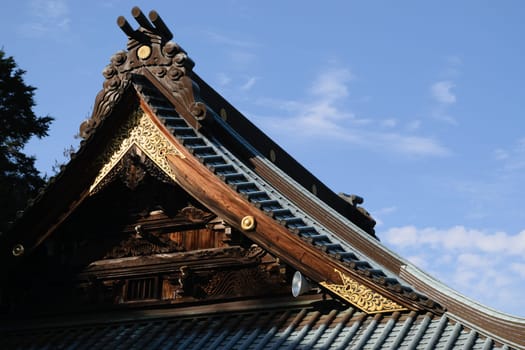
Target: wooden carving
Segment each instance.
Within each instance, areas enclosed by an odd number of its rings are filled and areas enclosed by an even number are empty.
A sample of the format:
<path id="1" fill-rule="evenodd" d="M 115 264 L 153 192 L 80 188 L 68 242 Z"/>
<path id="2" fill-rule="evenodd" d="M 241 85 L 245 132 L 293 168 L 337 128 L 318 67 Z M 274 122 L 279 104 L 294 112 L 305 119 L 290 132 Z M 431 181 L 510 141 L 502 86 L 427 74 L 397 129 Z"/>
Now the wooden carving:
<path id="1" fill-rule="evenodd" d="M 109 259 L 136 256 L 141 256 L 164 253 L 170 253 L 185 250 L 176 242 L 170 240 L 168 235 L 141 232 L 140 225 L 137 225 L 135 234 L 131 234 L 128 238 L 112 249 L 104 256 L 104 259 Z"/>
<path id="2" fill-rule="evenodd" d="M 180 214 L 188 220 L 189 222 L 194 223 L 206 223 L 212 219 L 215 218 L 215 214 L 200 209 L 193 206 L 187 206 L 180 211 Z"/>
<path id="3" fill-rule="evenodd" d="M 132 244 L 132 237 L 125 242 L 128 246 L 122 245 L 111 253 L 120 258 L 93 262 L 81 273 L 76 276 L 83 295 L 87 296 L 91 302 L 118 303 L 144 301 L 154 302 L 162 300 L 174 303 L 218 299 L 223 299 L 263 295 L 275 293 L 289 293 L 289 287 L 286 282 L 285 270 L 280 268 L 278 261 L 256 245 L 248 249 L 237 247 L 228 247 L 186 252 L 178 252 L 149 254 L 152 249 L 158 249 L 160 245 L 151 244 L 151 237 L 146 240 L 137 236 Z M 149 253 L 139 258 L 123 256 L 130 253 Z"/>
<path id="4" fill-rule="evenodd" d="M 99 173 L 90 188 L 91 195 L 99 190 L 99 185 L 133 147 L 137 147 L 160 169 L 164 172 L 166 176 L 174 180 L 175 178 L 171 169 L 166 160 L 166 155 L 170 154 L 184 157 L 177 148 L 172 145 L 160 131 L 147 115 L 141 111 L 137 111 L 117 132 L 112 142 L 102 156 L 100 161 L 103 165 Z"/>
<path id="5" fill-rule="evenodd" d="M 177 44 L 171 41 L 172 35 L 158 14 L 154 11 L 150 12 L 149 17 L 151 22 L 146 18 L 139 8 L 135 7 L 132 11 L 132 15 L 140 25 L 139 29 L 134 30 L 122 15 L 118 20 L 119 26 L 128 37 L 128 51 L 118 51 L 111 59 L 111 63 L 104 69 L 103 74 L 106 79 L 101 90 L 96 98 L 92 116 L 80 126 L 80 135 L 84 138 L 89 137 L 104 118 L 111 114 L 115 106 L 131 83 L 135 71 L 155 82 L 162 84 L 168 92 L 168 98 L 175 106 L 179 114 L 192 117 L 197 120 L 201 120 L 205 118 L 208 112 L 206 106 L 198 101 L 199 89 L 197 85 L 191 78 L 191 72 L 194 64 L 185 51 Z"/>
<path id="6" fill-rule="evenodd" d="M 85 139 L 89 137 L 103 119 L 110 115 L 116 105 L 121 99 L 124 93 L 131 83 L 131 73 L 119 74 L 118 66 L 121 65 L 126 58 L 122 51 L 112 57 L 111 64 L 106 67 L 103 72 L 103 75 L 106 79 L 103 84 L 103 89 L 97 94 L 91 118 L 83 122 L 80 127 L 80 136 Z"/>
<path id="7" fill-rule="evenodd" d="M 164 183 L 172 184 L 173 180 L 169 177 L 138 147 L 132 146 L 124 156 L 113 167 L 107 174 L 96 186 L 92 191 L 91 194 L 97 193 L 104 188 L 115 179 L 120 178 L 125 185 L 131 190 L 135 190 L 139 184 L 143 182 L 148 175 Z"/>
<path id="8" fill-rule="evenodd" d="M 207 284 L 203 285 L 202 288 L 207 298 L 226 296 L 259 295 L 266 294 L 273 291 L 279 287 L 275 280 L 272 280 L 266 272 L 258 268 L 247 268 L 234 271 L 220 271 L 213 274 Z"/>
<path id="9" fill-rule="evenodd" d="M 340 271 L 336 269 L 334 270 L 340 275 L 342 284 L 322 282 L 319 284 L 331 291 L 365 312 L 370 314 L 377 313 L 407 310 L 406 308 L 390 299 L 383 296 L 358 282 Z"/>

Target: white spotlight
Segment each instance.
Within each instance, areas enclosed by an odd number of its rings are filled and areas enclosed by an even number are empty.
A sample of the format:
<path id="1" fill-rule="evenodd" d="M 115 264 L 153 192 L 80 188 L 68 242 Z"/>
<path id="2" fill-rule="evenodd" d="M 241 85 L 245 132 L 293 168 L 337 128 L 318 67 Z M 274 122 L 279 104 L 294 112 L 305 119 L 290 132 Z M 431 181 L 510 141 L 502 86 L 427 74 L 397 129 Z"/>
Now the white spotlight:
<path id="1" fill-rule="evenodd" d="M 297 297 L 311 290 L 312 286 L 311 285 L 305 277 L 298 271 L 297 270 L 294 274 L 292 281 L 292 296 Z"/>

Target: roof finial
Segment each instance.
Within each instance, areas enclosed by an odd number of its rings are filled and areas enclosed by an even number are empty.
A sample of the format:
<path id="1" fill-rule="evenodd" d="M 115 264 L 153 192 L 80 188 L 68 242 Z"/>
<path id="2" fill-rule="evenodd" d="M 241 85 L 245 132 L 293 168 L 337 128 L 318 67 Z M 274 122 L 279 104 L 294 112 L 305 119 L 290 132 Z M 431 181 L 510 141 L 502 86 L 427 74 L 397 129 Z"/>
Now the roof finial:
<path id="1" fill-rule="evenodd" d="M 172 39 L 173 38 L 173 34 L 172 33 L 161 18 L 159 14 L 154 10 L 150 11 L 149 16 L 149 17 L 151 21 L 152 21 L 156 28 L 163 37 L 168 41 Z"/>
<path id="2" fill-rule="evenodd" d="M 135 6 L 136 7 L 133 7 L 131 12 L 137 23 L 145 29 L 152 31 L 150 32 L 155 32 L 155 30 L 154 26 L 153 26 L 142 12 L 139 7 Z"/>
<path id="3" fill-rule="evenodd" d="M 142 43 L 149 35 L 157 36 L 162 42 L 166 42 L 172 39 L 173 35 L 157 12 L 153 10 L 149 13 L 150 20 L 146 17 L 139 7 L 134 6 L 131 12 L 132 15 L 140 26 L 137 30 L 134 30 L 127 20 L 123 16 L 119 16 L 117 20 L 117 24 L 128 37 Z"/>

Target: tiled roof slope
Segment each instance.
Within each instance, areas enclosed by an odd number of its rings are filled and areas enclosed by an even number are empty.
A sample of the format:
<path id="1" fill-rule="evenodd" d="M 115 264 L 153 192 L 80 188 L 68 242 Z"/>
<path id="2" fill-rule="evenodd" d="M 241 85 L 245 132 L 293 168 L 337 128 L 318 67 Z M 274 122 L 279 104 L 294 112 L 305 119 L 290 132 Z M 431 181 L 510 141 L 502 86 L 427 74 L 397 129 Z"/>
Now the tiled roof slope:
<path id="1" fill-rule="evenodd" d="M 91 349 L 96 348 L 119 349 L 328 349 L 416 349 L 511 349 L 471 329 L 466 328 L 446 315 L 436 317 L 430 313 L 403 312 L 369 315 L 351 307 L 347 308 L 333 300 L 322 301 L 316 296 L 317 300 L 305 299 L 300 301 L 280 300 L 270 300 L 261 305 L 260 301 L 233 302 L 219 307 L 213 305 L 175 310 L 151 310 L 133 314 L 128 314 L 126 318 L 118 318 L 118 312 L 111 315 L 106 319 L 101 315 L 91 319 L 77 320 L 72 324 L 63 320 L 52 326 L 33 328 L 15 327 L 0 329 L 0 349 Z"/>

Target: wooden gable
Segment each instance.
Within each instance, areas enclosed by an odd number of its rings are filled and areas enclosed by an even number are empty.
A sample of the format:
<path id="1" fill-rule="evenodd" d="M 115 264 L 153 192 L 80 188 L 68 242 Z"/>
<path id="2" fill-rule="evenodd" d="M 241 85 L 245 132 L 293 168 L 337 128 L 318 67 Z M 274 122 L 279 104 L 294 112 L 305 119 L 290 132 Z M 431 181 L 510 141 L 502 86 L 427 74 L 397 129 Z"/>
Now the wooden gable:
<path id="1" fill-rule="evenodd" d="M 13 311 L 62 312 L 66 310 L 97 309 L 108 307 L 131 307 L 196 302 L 289 293 L 288 270 L 277 258 L 256 245 L 238 230 L 181 187 L 166 157 L 171 155 L 183 160 L 192 156 L 177 150 L 151 116 L 138 107 L 126 115 L 120 115 L 121 122 L 92 165 L 99 169 L 86 188 L 65 185 L 57 179 L 55 191 L 65 190 L 80 193 L 81 199 L 59 218 L 41 218 L 45 221 L 55 220 L 43 237 L 37 237 L 31 247 L 32 234 L 17 238 L 26 240 L 14 245 L 23 247 L 21 253 L 13 251 L 16 267 L 9 271 L 3 290 L 3 305 Z M 206 188 L 214 185 L 194 180 L 191 187 Z M 74 162 L 85 162 L 81 157 L 89 155 L 89 144 Z"/>
<path id="2" fill-rule="evenodd" d="M 75 280 L 75 293 L 86 294 L 75 297 L 102 299 L 106 303 L 138 299 L 174 300 L 182 294 L 171 281 L 183 280 L 184 256 L 187 252 L 219 249 L 237 257 L 228 269 L 239 269 L 246 264 L 261 265 L 260 259 L 247 260 L 252 243 L 268 254 L 263 270 L 277 272 L 276 276 L 256 275 L 262 284 L 275 282 L 273 287 L 252 289 L 258 282 L 243 283 L 245 291 L 237 290 L 237 295 L 249 295 L 285 289 L 278 283 L 290 283 L 291 274 L 298 270 L 325 290 L 370 313 L 404 310 L 432 310 L 440 314 L 440 307 L 358 257 L 333 235 L 324 235 L 322 226 L 311 226 L 300 208 L 287 202 L 278 192 L 294 196 L 296 190 L 271 179 L 260 178 L 254 173 L 264 167 L 255 163 L 261 151 L 242 143 L 242 137 L 222 146 L 213 140 L 233 139 L 225 108 L 218 113 L 203 101 L 192 70 L 193 62 L 178 45 L 170 41 L 171 35 L 159 17 L 153 13 L 154 26 L 136 9 L 136 19 L 142 27 L 133 31 L 124 18 L 119 18 L 119 25 L 129 37 L 128 52 L 118 52 L 104 71 L 104 89 L 97 95 L 93 116 L 81 125 L 81 134 L 85 139 L 82 149 L 17 225 L 6 246 L 13 247 L 11 253 L 3 256 L 17 264 L 57 265 L 39 273 L 42 285 L 52 274 L 58 285 Z M 59 300 L 64 298 L 55 289 L 35 288 L 36 280 L 29 279 L 40 300 L 53 297 Z M 204 253 L 209 276 L 218 273 L 213 266 L 222 262 Z M 169 261 L 174 265 L 164 279 L 154 270 Z M 24 304 L 37 297 L 32 294 L 17 303 Z M 340 199 L 349 212 L 357 208 Z M 363 222 L 373 220 L 356 210 Z M 53 206 L 52 212 L 41 214 L 46 206 Z M 301 174 L 305 170 L 298 166 L 292 173 Z M 32 272 L 22 268 L 24 277 Z M 257 128 L 252 128 L 256 136 L 260 134 Z M 279 157 L 288 156 L 279 150 Z M 63 274 L 54 271 L 68 271 Z"/>

